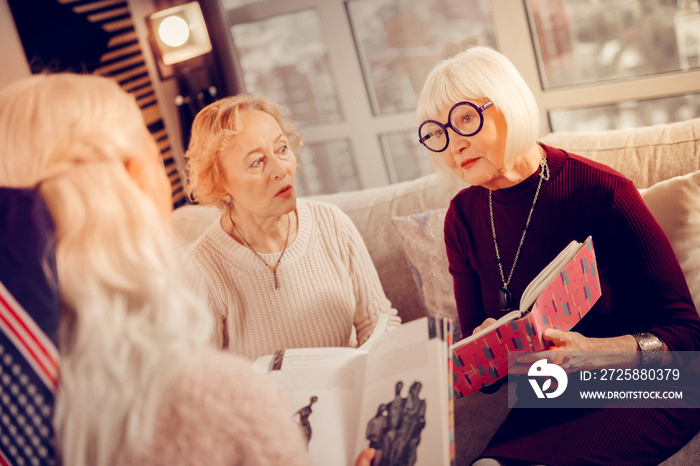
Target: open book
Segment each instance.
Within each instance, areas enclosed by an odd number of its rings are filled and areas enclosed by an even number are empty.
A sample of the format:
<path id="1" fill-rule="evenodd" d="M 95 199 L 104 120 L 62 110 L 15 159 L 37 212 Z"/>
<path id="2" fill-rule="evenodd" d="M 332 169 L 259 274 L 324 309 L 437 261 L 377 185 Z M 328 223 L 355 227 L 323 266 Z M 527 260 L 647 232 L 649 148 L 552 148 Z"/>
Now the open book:
<path id="1" fill-rule="evenodd" d="M 543 331 L 550 326 L 568 332 L 591 308 L 601 296 L 600 284 L 592 239 L 590 235 L 583 244 L 574 240 L 565 248 L 535 277 L 522 294 L 519 310 L 511 311 L 486 328 L 454 344 L 452 348 L 454 365 L 454 397 L 461 397 L 487 386 L 508 374 L 508 352 L 513 351 L 539 351 L 547 349 L 548 345 L 542 338 Z"/>
<path id="2" fill-rule="evenodd" d="M 361 450 L 372 447 L 378 450 L 373 464 L 380 465 L 382 457 L 396 460 L 385 464 L 450 465 L 454 455 L 452 411 L 452 364 L 449 348 L 451 343 L 452 323 L 449 319 L 426 317 L 406 323 L 386 333 L 382 331 L 386 326 L 379 325 L 371 342 L 359 348 L 320 348 L 288 349 L 256 361 L 257 370 L 269 365 L 269 377 L 285 394 L 290 413 L 306 438 L 310 455 L 315 465 L 353 465 Z"/>

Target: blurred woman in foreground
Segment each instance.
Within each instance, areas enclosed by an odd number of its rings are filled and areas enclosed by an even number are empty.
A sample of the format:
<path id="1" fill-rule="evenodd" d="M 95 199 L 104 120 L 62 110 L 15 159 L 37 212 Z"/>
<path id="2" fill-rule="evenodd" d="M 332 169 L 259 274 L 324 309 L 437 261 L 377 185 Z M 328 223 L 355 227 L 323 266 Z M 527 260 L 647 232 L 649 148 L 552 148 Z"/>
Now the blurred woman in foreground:
<path id="1" fill-rule="evenodd" d="M 17 82 L 0 92 L 0 187 L 34 189 L 44 201 L 55 224 L 57 265 L 62 305 L 59 335 L 61 360 L 59 385 L 54 420 L 61 463 L 73 466 L 177 464 L 242 465 L 309 464 L 302 436 L 284 407 L 280 392 L 270 386 L 265 376 L 252 373 L 246 360 L 208 348 L 212 327 L 210 311 L 181 284 L 171 252 L 170 233 L 166 225 L 171 208 L 170 185 L 163 169 L 160 153 L 133 98 L 108 79 L 84 75 L 36 75 Z"/>

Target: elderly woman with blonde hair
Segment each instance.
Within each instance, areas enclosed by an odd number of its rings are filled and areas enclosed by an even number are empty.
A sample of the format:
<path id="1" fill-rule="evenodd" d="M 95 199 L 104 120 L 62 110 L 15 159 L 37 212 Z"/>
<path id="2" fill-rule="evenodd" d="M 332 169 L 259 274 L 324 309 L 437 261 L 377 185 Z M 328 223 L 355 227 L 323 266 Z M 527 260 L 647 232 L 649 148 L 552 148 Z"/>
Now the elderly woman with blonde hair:
<path id="1" fill-rule="evenodd" d="M 0 92 L 0 187 L 34 190 L 45 203 L 55 225 L 57 266 L 62 308 L 59 325 L 60 373 L 54 420 L 60 463 L 72 466 L 138 464 L 276 465 L 309 463 L 302 436 L 289 415 L 281 394 L 263 375 L 252 373 L 247 360 L 209 348 L 212 325 L 210 311 L 180 282 L 177 261 L 173 260 L 167 219 L 171 209 L 170 187 L 158 148 L 147 129 L 135 100 L 107 78 L 63 74 L 34 76 L 19 81 Z"/>
<path id="2" fill-rule="evenodd" d="M 382 315 L 389 316 L 389 328 L 400 325 L 400 320 L 384 293 L 376 271 L 360 234 L 348 216 L 335 206 L 297 198 L 294 181 L 297 164 L 294 151 L 301 147 L 301 140 L 279 105 L 262 96 L 241 95 L 218 100 L 200 111 L 193 122 L 191 140 L 186 156 L 188 160 L 188 192 L 197 203 L 219 207 L 221 215 L 187 252 L 184 265 L 188 282 L 196 291 L 207 298 L 217 323 L 214 338 L 217 345 L 252 359 L 286 348 L 336 346 L 358 346 L 370 336 Z"/>

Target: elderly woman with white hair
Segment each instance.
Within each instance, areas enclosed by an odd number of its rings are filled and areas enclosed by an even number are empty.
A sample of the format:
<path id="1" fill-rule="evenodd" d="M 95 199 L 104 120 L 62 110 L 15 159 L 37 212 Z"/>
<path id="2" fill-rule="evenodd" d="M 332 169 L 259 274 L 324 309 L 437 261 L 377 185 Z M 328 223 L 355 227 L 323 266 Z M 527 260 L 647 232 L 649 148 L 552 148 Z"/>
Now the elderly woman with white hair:
<path id="1" fill-rule="evenodd" d="M 700 321 L 681 270 L 669 242 L 643 202 L 632 182 L 609 167 L 537 142 L 539 114 L 533 94 L 509 59 L 490 48 L 474 47 L 436 65 L 428 77 L 418 103 L 419 141 L 428 149 L 435 165 L 470 185 L 453 198 L 445 218 L 445 241 L 462 333 L 469 336 L 516 306 L 527 284 L 572 240 L 582 242 L 591 235 L 596 249 L 602 293 L 600 300 L 571 332 L 548 328 L 543 337 L 569 355 L 573 351 L 615 351 L 624 356 L 615 362 L 617 368 L 653 367 L 670 362 L 671 352 L 700 350 Z M 685 444 L 700 428 L 700 417 L 696 409 L 558 409 L 541 412 L 514 408 L 475 464 L 525 465 L 530 464 L 658 464 Z M 597 368 L 594 357 L 585 361 L 568 356 L 560 366 L 569 371 Z"/>

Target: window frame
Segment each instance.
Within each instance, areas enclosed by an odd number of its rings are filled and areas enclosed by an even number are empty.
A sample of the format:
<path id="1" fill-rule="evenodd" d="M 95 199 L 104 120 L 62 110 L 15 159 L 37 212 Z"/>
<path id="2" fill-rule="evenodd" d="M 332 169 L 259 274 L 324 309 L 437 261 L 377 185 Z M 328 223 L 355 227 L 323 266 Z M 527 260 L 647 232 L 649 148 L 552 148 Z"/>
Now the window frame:
<path id="1" fill-rule="evenodd" d="M 536 54 L 535 43 L 536 39 L 531 31 L 527 11 L 527 0 L 500 0 L 491 2 L 497 43 L 500 51 L 508 57 L 520 72 L 532 91 L 539 106 L 540 118 L 540 132 L 542 136 L 551 131 L 549 111 L 555 109 L 568 109 L 606 105 L 625 101 L 644 100 L 700 92 L 700 69 L 672 72 L 569 86 L 543 90 Z"/>
<path id="2" fill-rule="evenodd" d="M 380 139 L 381 134 L 404 131 L 417 132 L 418 123 L 413 111 L 378 116 L 373 113 L 362 64 L 355 46 L 355 40 L 344 0 L 268 0 L 225 11 L 228 26 L 258 20 L 311 8 L 316 9 L 320 17 L 322 30 L 328 50 L 331 72 L 335 83 L 343 121 L 332 123 L 307 124 L 298 128 L 305 143 L 312 144 L 334 139 L 348 139 L 355 157 L 360 184 L 364 188 L 383 186 L 395 182 L 385 161 Z M 568 109 L 606 105 L 629 100 L 644 100 L 700 92 L 700 69 L 673 72 L 543 90 L 533 34 L 527 11 L 527 0 L 490 0 L 497 49 L 512 61 L 532 90 L 539 107 L 541 136 L 551 131 L 549 111 L 555 109 Z"/>

